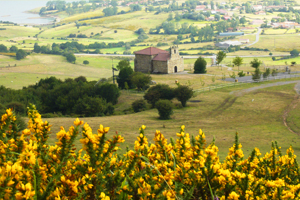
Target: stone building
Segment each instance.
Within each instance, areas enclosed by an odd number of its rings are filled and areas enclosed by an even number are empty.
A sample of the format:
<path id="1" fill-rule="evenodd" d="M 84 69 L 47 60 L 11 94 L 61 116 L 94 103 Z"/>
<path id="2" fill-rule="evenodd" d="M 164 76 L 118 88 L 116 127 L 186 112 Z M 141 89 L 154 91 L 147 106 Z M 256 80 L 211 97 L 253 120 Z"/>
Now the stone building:
<path id="1" fill-rule="evenodd" d="M 134 65 L 134 71 L 138 72 L 149 73 L 164 73 L 162 74 L 174 73 L 184 71 L 184 64 L 183 59 L 179 54 L 178 46 L 172 46 L 169 51 L 162 50 L 154 47 L 150 47 L 139 51 L 134 52 L 135 56 Z"/>

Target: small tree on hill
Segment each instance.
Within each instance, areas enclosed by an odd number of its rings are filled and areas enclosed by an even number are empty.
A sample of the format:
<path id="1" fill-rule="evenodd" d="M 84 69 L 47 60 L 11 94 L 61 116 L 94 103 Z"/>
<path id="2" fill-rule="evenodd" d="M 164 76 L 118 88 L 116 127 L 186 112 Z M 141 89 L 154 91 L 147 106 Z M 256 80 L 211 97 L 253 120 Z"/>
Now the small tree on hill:
<path id="1" fill-rule="evenodd" d="M 296 57 L 299 56 L 299 51 L 297 49 L 293 49 L 290 53 L 292 57 Z"/>
<path id="2" fill-rule="evenodd" d="M 125 87 L 125 82 L 127 82 L 127 83 L 129 87 L 129 88 L 133 88 L 132 81 L 131 83 L 130 76 L 134 73 L 132 68 L 129 66 L 125 66 L 127 67 L 124 67 L 120 70 L 117 81 L 119 88 L 124 89 Z"/>
<path id="3" fill-rule="evenodd" d="M 169 85 L 163 84 L 159 84 L 152 87 L 148 90 L 144 96 L 144 99 L 154 107 L 155 107 L 156 102 L 161 99 L 166 99 L 170 100 L 174 98 L 174 91 Z"/>
<path id="4" fill-rule="evenodd" d="M 146 90 L 149 86 L 150 82 L 152 79 L 150 75 L 149 74 L 145 74 L 141 72 L 134 72 L 131 76 L 130 78 L 132 83 L 132 84 L 136 86 L 138 90 Z"/>
<path id="5" fill-rule="evenodd" d="M 233 59 L 233 64 L 237 66 L 238 66 L 238 72 L 239 70 L 239 65 L 240 67 L 243 63 L 243 58 L 242 58 L 238 56 Z"/>
<path id="6" fill-rule="evenodd" d="M 16 54 L 16 59 L 19 60 L 24 59 L 27 55 L 27 54 L 24 50 L 20 49 L 19 49 Z"/>
<path id="7" fill-rule="evenodd" d="M 118 65 L 115 67 L 119 70 L 120 70 L 125 67 L 130 67 L 130 64 L 129 60 L 125 59 L 124 59 L 120 61 L 119 61 Z"/>
<path id="8" fill-rule="evenodd" d="M 174 93 L 177 100 L 181 102 L 182 106 L 184 107 L 186 106 L 186 102 L 192 97 L 194 93 L 192 88 L 189 87 L 184 85 L 179 85 L 175 90 L 174 88 Z"/>
<path id="9" fill-rule="evenodd" d="M 258 69 L 262 63 L 261 61 L 256 58 L 254 60 L 250 62 L 251 67 L 256 68 L 254 69 Z"/>
<path id="10" fill-rule="evenodd" d="M 164 120 L 169 119 L 170 119 L 171 114 L 173 114 L 173 105 L 171 101 L 167 100 L 160 100 L 156 102 L 155 106 L 157 109 L 159 113 L 159 118 Z"/>
<path id="11" fill-rule="evenodd" d="M 76 58 L 74 54 L 72 53 L 68 53 L 67 55 L 66 53 L 66 58 L 68 62 L 73 63 L 75 64 Z"/>
<path id="12" fill-rule="evenodd" d="M 90 63 L 89 62 L 88 60 L 84 60 L 83 63 L 84 64 L 86 65 Z"/>
<path id="13" fill-rule="evenodd" d="M 217 54 L 217 58 L 216 58 L 218 66 L 220 63 L 221 63 L 226 56 L 226 53 L 223 51 L 219 51 Z"/>
<path id="14" fill-rule="evenodd" d="M 195 61 L 194 66 L 194 73 L 206 73 L 206 67 L 207 63 L 204 58 L 200 57 Z"/>

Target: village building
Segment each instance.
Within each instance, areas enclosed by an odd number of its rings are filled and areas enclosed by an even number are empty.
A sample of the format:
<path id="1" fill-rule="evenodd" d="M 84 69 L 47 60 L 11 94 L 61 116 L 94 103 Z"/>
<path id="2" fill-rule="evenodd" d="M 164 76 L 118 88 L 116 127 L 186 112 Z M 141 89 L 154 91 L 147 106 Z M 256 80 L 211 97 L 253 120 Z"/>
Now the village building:
<path id="1" fill-rule="evenodd" d="M 175 73 L 179 72 L 184 71 L 184 64 L 183 59 L 179 54 L 178 46 L 174 46 L 170 47 L 169 51 L 162 50 L 154 47 L 150 47 L 139 51 L 134 52 L 135 56 L 134 65 L 134 71 L 138 72 L 149 73 L 163 73 L 161 74 Z"/>
<path id="2" fill-rule="evenodd" d="M 208 7 L 205 5 L 198 5 L 197 7 L 196 5 L 195 11 L 203 11 Z"/>
<path id="3" fill-rule="evenodd" d="M 253 10 L 258 11 L 263 10 L 264 7 L 261 5 L 253 5 L 252 8 Z"/>
<path id="4" fill-rule="evenodd" d="M 264 11 L 259 11 L 254 13 L 257 15 L 266 15 L 266 12 Z"/>

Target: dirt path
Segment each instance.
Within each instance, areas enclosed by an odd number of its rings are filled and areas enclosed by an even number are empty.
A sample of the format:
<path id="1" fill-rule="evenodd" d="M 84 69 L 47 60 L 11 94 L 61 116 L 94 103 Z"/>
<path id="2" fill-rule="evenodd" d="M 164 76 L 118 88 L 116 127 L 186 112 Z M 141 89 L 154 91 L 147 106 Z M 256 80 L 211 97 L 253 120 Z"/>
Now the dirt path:
<path id="1" fill-rule="evenodd" d="M 294 98 L 290 105 L 288 105 L 283 114 L 283 123 L 287 128 L 289 131 L 295 134 L 300 135 L 300 133 L 297 133 L 295 132 L 288 126 L 287 121 L 288 114 L 294 109 L 295 109 L 300 102 L 300 81 L 286 81 L 284 82 L 280 82 L 267 84 L 259 86 L 246 89 L 237 91 L 234 91 L 229 94 L 231 94 L 237 97 L 236 98 L 244 95 L 247 93 L 252 92 L 256 90 L 271 87 L 276 86 L 289 84 L 296 83 L 294 89 L 296 92 L 297 93 Z"/>

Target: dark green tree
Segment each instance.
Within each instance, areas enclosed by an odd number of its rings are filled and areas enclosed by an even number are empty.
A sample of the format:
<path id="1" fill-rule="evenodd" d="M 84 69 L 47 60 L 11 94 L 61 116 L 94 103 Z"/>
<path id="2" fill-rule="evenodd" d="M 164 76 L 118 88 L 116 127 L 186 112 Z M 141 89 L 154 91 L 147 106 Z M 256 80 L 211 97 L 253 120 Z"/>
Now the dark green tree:
<path id="1" fill-rule="evenodd" d="M 19 49 L 15 46 L 11 46 L 9 50 L 11 52 L 17 52 L 18 50 Z"/>
<path id="2" fill-rule="evenodd" d="M 145 95 L 144 94 L 144 99 L 148 101 L 147 102 L 151 104 L 154 109 L 155 105 L 155 104 L 158 100 L 163 99 L 171 100 L 172 99 L 176 96 L 174 96 L 174 91 L 173 89 L 168 86 L 170 85 L 163 84 L 159 84 L 152 87 L 148 90 L 147 91 Z"/>
<path id="3" fill-rule="evenodd" d="M 152 79 L 152 78 L 149 74 L 145 74 L 141 72 L 134 72 L 131 76 L 130 78 L 133 85 L 137 87 L 138 90 L 145 90 L 149 87 L 150 83 L 150 82 Z"/>
<path id="4" fill-rule="evenodd" d="M 120 70 L 125 67 L 130 67 L 130 64 L 129 60 L 125 59 L 124 59 L 120 61 L 119 61 L 118 65 L 115 67 L 119 70 Z"/>
<path id="5" fill-rule="evenodd" d="M 8 51 L 6 46 L 2 44 L 0 44 L 0 52 L 7 52 Z"/>
<path id="6" fill-rule="evenodd" d="M 218 66 L 220 63 L 221 63 L 226 56 L 226 53 L 223 51 L 219 51 L 217 54 L 217 58 L 216 58 Z"/>
<path id="7" fill-rule="evenodd" d="M 290 53 L 292 57 L 296 57 L 299 56 L 299 51 L 296 49 L 292 49 L 294 50 L 290 51 Z"/>
<path id="8" fill-rule="evenodd" d="M 19 60 L 24 59 L 27 55 L 27 54 L 24 50 L 20 49 L 19 49 L 16 54 L 16 59 Z"/>
<path id="9" fill-rule="evenodd" d="M 129 66 L 126 66 L 122 68 L 119 73 L 117 81 L 119 88 L 124 89 L 125 87 L 125 83 L 126 81 L 128 85 L 130 87 L 128 88 L 133 88 L 133 85 L 130 79 L 130 77 L 133 73 L 133 69 Z"/>
<path id="10" fill-rule="evenodd" d="M 155 105 L 156 109 L 158 110 L 160 118 L 159 116 L 159 118 L 163 120 L 170 119 L 171 114 L 173 114 L 173 105 L 171 101 L 170 100 L 166 100 L 160 99 L 162 100 L 157 101 Z"/>
<path id="11" fill-rule="evenodd" d="M 147 104 L 145 100 L 144 99 L 141 99 L 137 100 L 132 103 L 132 107 L 134 111 L 135 112 L 139 112 L 143 111 L 147 109 Z"/>
<path id="12" fill-rule="evenodd" d="M 186 102 L 191 98 L 192 98 L 194 93 L 192 88 L 189 87 L 184 85 L 179 85 L 178 87 L 174 89 L 174 93 L 177 100 L 181 102 L 182 106 L 184 107 L 186 106 Z"/>
<path id="13" fill-rule="evenodd" d="M 194 66 L 194 73 L 206 73 L 206 67 L 207 63 L 204 58 L 200 57 L 195 61 Z"/>
<path id="14" fill-rule="evenodd" d="M 261 61 L 256 58 L 254 58 L 253 61 L 250 62 L 251 67 L 256 68 L 254 69 L 258 69 L 262 63 Z"/>
<path id="15" fill-rule="evenodd" d="M 68 62 L 73 63 L 75 64 L 76 58 L 74 54 L 72 53 L 68 53 L 67 55 L 66 53 L 66 58 Z"/>

